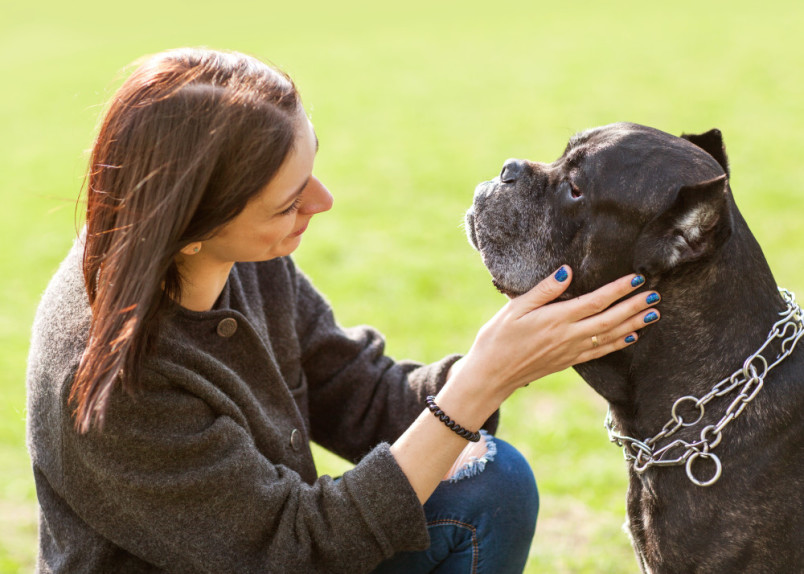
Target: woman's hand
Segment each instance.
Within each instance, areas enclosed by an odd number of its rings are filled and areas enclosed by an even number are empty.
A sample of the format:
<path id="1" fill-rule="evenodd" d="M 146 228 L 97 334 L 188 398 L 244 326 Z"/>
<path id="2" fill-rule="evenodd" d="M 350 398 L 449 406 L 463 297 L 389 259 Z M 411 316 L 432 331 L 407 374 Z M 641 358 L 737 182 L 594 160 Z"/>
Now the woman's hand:
<path id="1" fill-rule="evenodd" d="M 545 279 L 528 292 L 510 301 L 489 321 L 481 328 L 472 347 L 466 356 L 454 366 L 451 377 L 464 370 L 471 374 L 467 379 L 486 382 L 485 393 L 492 392 L 494 396 L 488 398 L 499 405 L 515 390 L 537 379 L 579 363 L 588 361 L 625 347 L 636 341 L 638 330 L 659 319 L 658 310 L 648 308 L 659 301 L 659 295 L 652 291 L 641 293 L 612 306 L 614 302 L 629 294 L 644 283 L 644 278 L 637 275 L 629 275 L 604 286 L 593 292 L 574 299 L 551 303 L 565 291 L 571 280 L 571 269 L 564 265 L 557 273 Z"/>
<path id="2" fill-rule="evenodd" d="M 594 359 L 632 344 L 637 339 L 636 331 L 659 318 L 658 311 L 648 308 L 660 299 L 652 290 L 611 305 L 644 283 L 644 279 L 636 274 L 623 277 L 589 294 L 566 301 L 550 303 L 565 291 L 571 279 L 571 270 L 565 265 L 558 273 L 544 280 L 527 293 L 509 302 L 481 328 L 470 351 L 452 367 L 447 382 L 436 397 L 436 404 L 452 419 L 465 428 L 475 432 L 512 392 L 530 382 L 578 363 Z M 391 451 L 422 502 L 426 501 L 443 476 L 451 474 L 453 465 L 468 443 L 426 410 L 392 446 Z M 482 451 L 482 445 L 470 446 L 467 452 Z"/>

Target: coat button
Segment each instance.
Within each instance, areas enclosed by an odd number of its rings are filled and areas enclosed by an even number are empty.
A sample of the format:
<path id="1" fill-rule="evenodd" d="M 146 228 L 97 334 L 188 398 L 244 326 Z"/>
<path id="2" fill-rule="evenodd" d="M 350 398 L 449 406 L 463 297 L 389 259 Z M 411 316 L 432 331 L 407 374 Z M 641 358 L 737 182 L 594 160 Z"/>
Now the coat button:
<path id="1" fill-rule="evenodd" d="M 298 452 L 302 448 L 303 444 L 303 438 L 300 431 L 297 429 L 293 429 L 290 435 L 290 443 L 293 450 Z"/>
<path id="2" fill-rule="evenodd" d="M 217 332 L 219 336 L 226 338 L 231 337 L 236 331 L 238 326 L 236 319 L 230 317 L 226 317 L 220 321 L 217 327 Z"/>

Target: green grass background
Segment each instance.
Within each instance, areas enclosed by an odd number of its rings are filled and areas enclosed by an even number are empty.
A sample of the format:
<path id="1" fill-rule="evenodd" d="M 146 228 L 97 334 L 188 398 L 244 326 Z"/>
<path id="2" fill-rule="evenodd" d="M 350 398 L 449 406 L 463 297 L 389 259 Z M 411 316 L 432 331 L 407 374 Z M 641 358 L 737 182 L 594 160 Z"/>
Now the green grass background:
<path id="1" fill-rule="evenodd" d="M 295 2 L 178 2 L 145 0 L 135 3 L 45 0 L 34 3 L 0 1 L 0 471 L 0 572 L 30 572 L 36 555 L 36 501 L 24 440 L 24 374 L 31 320 L 40 295 L 75 234 L 75 204 L 99 112 L 121 80 L 126 65 L 143 54 L 188 44 L 247 51 L 281 66 L 297 80 L 321 142 L 316 173 L 335 195 L 335 209 L 315 219 L 296 258 L 333 303 L 343 324 L 372 323 L 387 335 L 392 356 L 429 360 L 468 349 L 476 331 L 504 302 L 491 286 L 477 254 L 468 247 L 460 224 L 476 183 L 494 176 L 508 156 L 553 161 L 574 131 L 619 120 L 637 121 L 674 133 L 703 131 L 716 126 L 723 131 L 733 169 L 732 187 L 739 205 L 765 250 L 779 283 L 800 292 L 804 287 L 801 223 L 804 182 L 804 79 L 804 5 L 799 1 L 554 2 L 522 1 Z M 527 572 L 635 572 L 637 568 L 623 531 L 625 476 L 621 454 L 608 443 L 601 425 L 606 405 L 570 370 L 520 390 L 506 405 L 499 434 L 525 452 L 540 482 L 542 509 Z M 318 450 L 317 457 L 324 472 L 342 472 L 345 463 Z"/>

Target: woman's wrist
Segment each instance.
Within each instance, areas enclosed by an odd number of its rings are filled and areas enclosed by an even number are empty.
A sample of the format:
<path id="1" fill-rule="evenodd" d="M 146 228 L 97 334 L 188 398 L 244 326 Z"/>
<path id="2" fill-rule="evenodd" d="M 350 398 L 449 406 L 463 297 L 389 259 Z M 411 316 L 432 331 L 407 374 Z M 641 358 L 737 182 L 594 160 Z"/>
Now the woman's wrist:
<path id="1" fill-rule="evenodd" d="M 446 383 L 435 397 L 435 402 L 442 411 L 458 424 L 473 432 L 478 431 L 499 407 L 508 395 L 495 388 L 494 380 L 482 380 L 466 368 L 466 364 L 462 359 L 453 365 Z"/>
<path id="2" fill-rule="evenodd" d="M 469 429 L 465 428 L 452 419 L 435 403 L 435 396 L 428 396 L 426 399 L 426 403 L 428 408 L 433 414 L 437 418 L 447 426 L 451 430 L 463 438 L 472 442 L 478 442 L 480 439 L 480 434 L 476 431 L 470 431 Z"/>
<path id="3" fill-rule="evenodd" d="M 406 475 L 422 504 L 428 499 L 468 443 L 466 438 L 458 434 L 428 409 L 423 409 L 419 416 L 391 447 L 391 452 Z M 453 364 L 448 374 L 447 381 L 435 397 L 435 405 L 453 421 L 470 432 L 477 432 L 496 411 L 505 397 L 494 392 L 494 382 L 487 376 L 478 373 L 463 358 Z"/>

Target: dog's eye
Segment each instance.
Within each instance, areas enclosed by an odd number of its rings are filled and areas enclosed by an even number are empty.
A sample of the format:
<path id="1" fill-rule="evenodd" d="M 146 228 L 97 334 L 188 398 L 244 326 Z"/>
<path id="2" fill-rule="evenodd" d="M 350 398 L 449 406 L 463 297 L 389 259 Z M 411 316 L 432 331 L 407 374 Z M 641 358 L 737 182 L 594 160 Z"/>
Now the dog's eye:
<path id="1" fill-rule="evenodd" d="M 559 185 L 558 192 L 563 196 L 567 196 L 573 199 L 579 199 L 583 194 L 579 188 L 567 180 L 563 180 Z"/>

